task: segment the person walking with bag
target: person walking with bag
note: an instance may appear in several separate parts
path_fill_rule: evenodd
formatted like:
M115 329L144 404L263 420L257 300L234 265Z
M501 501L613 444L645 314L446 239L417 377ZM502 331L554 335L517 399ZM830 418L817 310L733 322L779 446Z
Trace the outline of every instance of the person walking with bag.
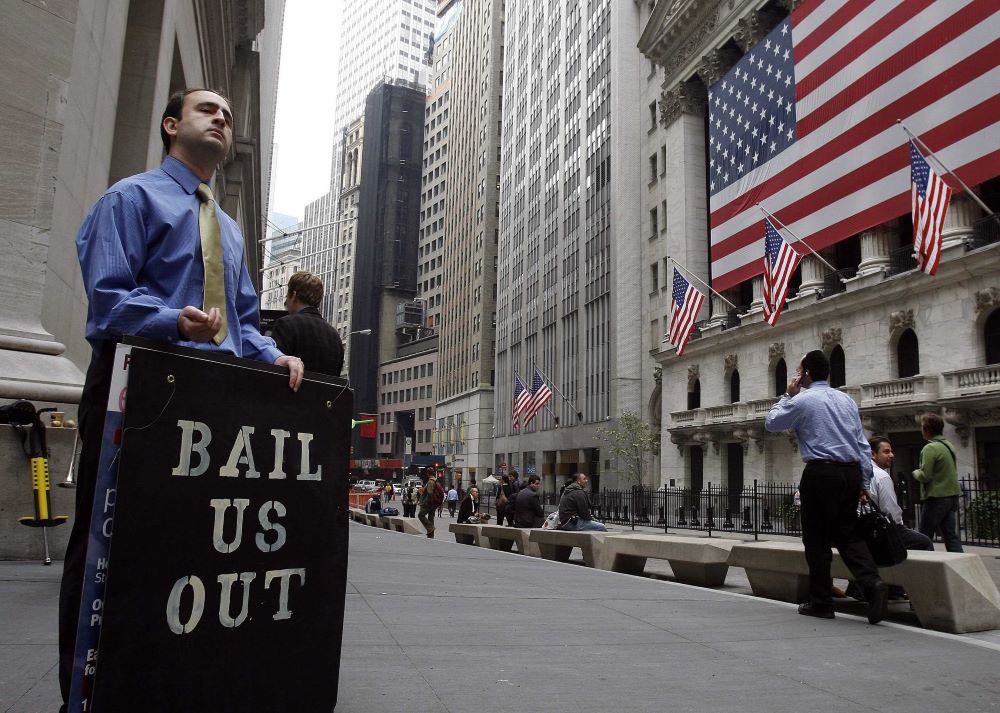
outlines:
M434 522L434 513L438 506L435 500L435 490L437 487L437 481L429 472L425 472L422 476L423 484L419 491L418 500L419 511L418 518L425 527L428 538L433 538L435 529Z
M863 430L857 405L847 394L832 388L827 381L830 371L829 362L823 351L813 350L801 360L798 374L766 416L765 427L770 433L794 429L805 465L799 489L802 503L801 517L805 555L809 567L810 601L799 605L798 612L803 615L831 619L835 616L832 602L831 547L835 546L861 588L869 604L868 621L873 625L884 618L888 595L887 585L882 581L867 546L855 531L858 503L872 476L871 450Z
M958 503L961 492L957 474L957 461L952 444L942 436L944 423L941 417L934 413L925 413L920 418L922 436L929 442L921 450L918 470L913 470L913 476L920 484L922 504L919 531L933 541L934 534L940 532L947 551L960 553L964 551L959 537L957 525Z

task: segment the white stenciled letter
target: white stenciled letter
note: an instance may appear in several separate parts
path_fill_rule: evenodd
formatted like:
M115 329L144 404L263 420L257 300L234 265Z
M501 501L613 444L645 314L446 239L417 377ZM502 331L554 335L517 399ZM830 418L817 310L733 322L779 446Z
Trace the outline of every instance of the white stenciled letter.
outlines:
M286 475L283 469L283 464L285 441L291 432L280 429L272 429L270 433L274 439L275 443L274 458L274 465L273 469L268 476L269 479L285 479Z
M265 588L268 589L272 580L280 577L279 609L273 616L273 620L283 620L291 618L292 613L288 606L288 602L289 582L292 576L298 575L300 579L300 585L304 587L306 572L304 568L295 568L291 569L273 570L265 572Z
M224 554L235 552L240 545L242 536L244 511L249 505L249 499L232 499L221 498L210 500L210 505L215 510L213 536L213 543L216 550ZM236 508L236 519L234 536L230 543L225 542L224 529L226 512L230 506Z
M249 426L242 426L236 436L232 450L226 465L220 468L219 475L223 477L239 477L239 465L247 465L246 478L260 478L260 473L256 470L251 446L250 437L254 432L254 428Z
M302 480L321 480L322 466L318 465L315 472L310 472L310 444L313 438L313 434L305 433L299 433L298 436L301 446L301 453L300 472L297 479Z
M258 549L264 553L277 551L283 546L286 540L286 530L282 524L270 521L269 513L273 510L278 518L284 517L287 511L284 505L278 501L268 501L262 505L259 511L259 521L263 531L257 534L255 539ZM266 533L271 529L277 534L274 544L267 544Z
M176 581L168 598L166 613L167 622L171 631L176 634L191 633L198 624L204 610L205 594L205 589L203 584L197 576L185 576ZM183 593L187 586L191 588L193 599L191 613L186 623L180 623L180 604Z
M255 579L256 573L252 572L242 572L238 576L242 585L243 597L241 610L235 619L231 617L231 589L237 578L236 573L218 575L217 580L221 586L219 615L219 620L222 625L228 628L234 628L240 625L247 619L248 615L250 584Z
M172 475L187 476L200 476L208 469L210 462L207 447L211 443L212 435L210 429L206 424L200 422L185 420L178 420L177 424L182 432L179 464L172 470ZM198 465L192 470L190 466L192 451L198 454ZM200 438L196 444L193 439L193 435L196 430Z

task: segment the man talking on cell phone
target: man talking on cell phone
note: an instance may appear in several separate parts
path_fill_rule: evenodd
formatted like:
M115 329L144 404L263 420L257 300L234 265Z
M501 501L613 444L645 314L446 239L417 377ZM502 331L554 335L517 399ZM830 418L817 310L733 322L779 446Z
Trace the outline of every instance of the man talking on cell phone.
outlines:
M832 555L831 546L835 546L861 588L869 605L868 622L874 625L884 617L888 593L886 584L879 578L877 568L865 543L854 531L858 504L872 477L871 450L863 430L857 405L851 397L828 384L829 362L824 352L815 349L803 357L797 374L765 418L765 428L772 433L794 429L805 465L800 485L803 540L809 570L810 601L799 605L799 614L834 619L831 572Z

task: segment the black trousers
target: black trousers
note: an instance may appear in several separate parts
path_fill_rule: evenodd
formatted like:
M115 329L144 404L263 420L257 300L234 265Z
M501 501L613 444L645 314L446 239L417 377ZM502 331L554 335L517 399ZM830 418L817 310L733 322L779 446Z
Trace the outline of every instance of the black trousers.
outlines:
M832 607L831 548L834 545L866 595L879 580L877 568L864 541L854 531L857 515L857 508L862 488L860 466L855 463L837 463L813 461L806 464L800 485L802 530L805 554L809 568L810 598L814 605L823 608Z
M59 680L63 701L61 711L65 711L71 684L77 628L93 503L116 344L110 343L94 350L86 376L79 411L79 425L82 447L76 475L76 503L74 517L65 555L59 602Z

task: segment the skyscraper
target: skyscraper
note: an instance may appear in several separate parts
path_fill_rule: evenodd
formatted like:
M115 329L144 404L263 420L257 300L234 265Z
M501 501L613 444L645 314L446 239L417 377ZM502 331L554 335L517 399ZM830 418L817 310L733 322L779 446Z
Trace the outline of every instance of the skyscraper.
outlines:
M498 0L466 0L451 9L455 15L451 38L451 76L445 128L448 188L430 218L439 218L444 231L442 270L443 282L439 330L438 385L434 435L435 453L444 455L453 475L468 481L485 478L493 469L494 358L496 303L496 265L500 164L500 130L503 47L503 3Z
M641 412L642 379L652 380L652 364L642 352L641 192L639 103L641 58L636 48L641 11L637 4L611 1L539 3L528 0L510 0L506 1L501 198L497 311L496 464L507 463L541 475L546 491L555 490L563 477L581 468L590 474L593 484L615 484L601 474L612 466L609 457L601 455L599 427L626 410ZM515 374L529 384L537 367L555 393L552 402L528 427L515 431L511 424L511 398Z

